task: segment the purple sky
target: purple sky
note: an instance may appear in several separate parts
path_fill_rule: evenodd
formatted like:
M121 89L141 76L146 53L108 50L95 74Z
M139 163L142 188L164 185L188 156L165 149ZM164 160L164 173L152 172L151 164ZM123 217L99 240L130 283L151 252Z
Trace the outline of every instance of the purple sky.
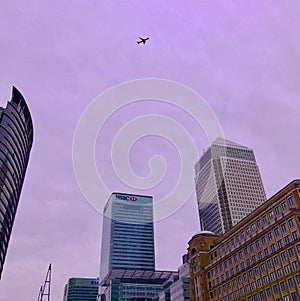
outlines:
M20 1L0 1L0 99L3 106L11 96L11 86L15 85L24 95L30 108L35 128L34 144L0 285L0 301L15 300L31 301L37 299L38 291L44 279L49 262L53 264L52 301L62 301L63 287L69 277L93 277L98 275L102 216L86 202L75 181L72 164L72 142L75 128L84 109L98 95L106 89L125 81L146 77L164 78L177 81L190 87L206 99L220 121L226 137L254 149L268 197L299 176L300 164L299 106L300 84L300 40L299 1L187 1L174 1L166 3L157 0L147 1ZM187 246L187 242L199 228L194 196L174 215L155 225L156 263L158 269L177 269ZM207 147L207 141L200 129L189 128L196 143L201 149ZM153 142L150 136L151 146L162 145L159 151L148 151L146 156L156 153L168 154L173 148L165 142ZM143 148L138 143L133 149L137 154L136 169L142 173L145 167L139 154ZM150 36L147 45L136 45L137 36ZM184 113L168 112L172 108L165 106L166 112L184 122ZM101 152L101 138L96 143ZM176 152L169 158L177 159ZM175 182L171 174L169 183ZM121 190L116 184L112 189Z

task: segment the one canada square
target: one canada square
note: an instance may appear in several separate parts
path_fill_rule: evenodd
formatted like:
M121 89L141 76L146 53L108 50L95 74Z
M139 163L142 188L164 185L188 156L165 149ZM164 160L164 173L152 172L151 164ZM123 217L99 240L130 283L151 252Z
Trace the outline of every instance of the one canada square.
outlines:
M0 278L1 276L10 238L19 200L31 149L33 140L33 128L31 116L25 100L19 91L14 87L12 93L12 98L7 104L6 108L0 108Z
M200 222L202 230L206 230L211 231L220 236L229 230L246 216L259 206L266 201L266 197L258 166L257 166L253 150L239 144L221 138L217 138L202 156L195 166L196 175L195 180Z

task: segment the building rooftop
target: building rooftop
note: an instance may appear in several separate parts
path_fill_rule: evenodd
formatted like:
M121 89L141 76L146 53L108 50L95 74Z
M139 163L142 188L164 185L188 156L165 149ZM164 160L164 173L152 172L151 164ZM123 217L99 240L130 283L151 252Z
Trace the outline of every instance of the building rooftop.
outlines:
M238 148L248 149L248 147L242 145L224 138L219 137L217 138L213 141L212 145L219 145Z
M159 279L162 280L167 280L176 276L178 276L178 272L176 271L166 271L148 270L126 269L113 269L106 277L102 280L101 285L108 285L110 280L113 279L136 279L155 280Z

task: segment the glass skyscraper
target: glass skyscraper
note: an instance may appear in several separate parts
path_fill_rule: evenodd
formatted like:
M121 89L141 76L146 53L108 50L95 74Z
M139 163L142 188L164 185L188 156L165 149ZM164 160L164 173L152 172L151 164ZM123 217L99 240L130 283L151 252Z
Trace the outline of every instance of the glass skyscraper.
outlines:
M229 230L246 216L259 206L266 201L266 197L258 166L257 166L253 150L239 144L221 138L217 138L199 160L195 167L196 175L195 180L200 222L202 230L206 230L211 231L220 236Z
M104 209L102 242L100 270L100 278L101 280L113 270L118 269L155 270L154 236L153 229L153 198L150 196L119 193L112 193Z
M30 153L33 141L33 128L31 116L25 100L19 91L14 87L12 93L12 98L7 104L6 108L0 108L0 279L2 272L11 233L24 180Z

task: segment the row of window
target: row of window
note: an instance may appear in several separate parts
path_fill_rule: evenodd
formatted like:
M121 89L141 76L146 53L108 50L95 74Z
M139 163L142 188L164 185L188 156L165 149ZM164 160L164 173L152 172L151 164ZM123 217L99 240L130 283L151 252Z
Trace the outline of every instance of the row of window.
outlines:
M276 215L277 216L281 214L281 212L285 212L289 207L293 207L295 205L295 201L293 196L289 196L287 200L288 201L284 201L279 205L274 208L274 212L273 210L271 210L265 215L243 231L240 234L228 241L216 251L212 254L211 259L211 260L219 258L236 247L243 241L251 236L251 234L256 235L256 229L260 229L266 225L270 222L274 221L274 216Z
M248 281L248 276L252 279L254 275L257 277L270 271L276 267L277 269L277 274L278 278L282 278L283 274L281 267L282 266L284 270L284 273L288 275L291 271L291 269L296 272L299 268L295 252L294 248L291 247L286 250L282 252L278 255L276 255L272 258L268 259L264 264L264 262L243 274L243 278L242 280L242 275L232 280L232 287L236 287L237 284L241 284L243 280L244 282ZM239 267L237 264L235 271L232 269L223 274L210 282L209 283L210 288L215 286L226 280L231 276L233 276L235 272L239 272ZM272 282L275 279L273 271L269 276ZM300 243L296 245L296 249L299 255L300 253ZM228 289L232 288L231 287L231 282L228 283ZM208 278L211 278L210 272L208 272ZM291 262L291 268L289 263L289 262Z
M280 293L283 294L296 289L296 283L299 287L300 283L300 274L295 276L295 281L292 276L285 281L281 281L278 283L266 288L253 295L248 297L247 299L242 299L245 301L253 301L264 300ZM221 293L217 290L213 291L215 292L210 292L211 299L215 298L215 300L224 301L229 301L238 299L242 298L246 295L262 287L263 286L261 278L255 282L251 282L251 284L236 290L234 292L227 294L224 291L225 296L220 298L218 297ZM296 292L291 292L292 301L298 300L297 297L298 296ZM269 283L264 281L263 279L264 285L266 285ZM290 300L287 294L288 299L283 300Z
M224 271L235 263L239 260L243 260L245 257L245 263L241 261L241 269L248 267L252 264L256 263L257 260L260 260L284 246L289 244L293 240L298 239L299 235L297 230L292 232L292 238L289 234L285 235L287 232L287 227L286 223L282 223L280 228L276 227L273 231L268 232L267 236L263 236L262 238L255 241L254 244L251 244L229 258L212 270L211 276L217 276L219 272ZM289 227L292 231L295 227L295 222L293 218L288 220ZM276 243L272 244L268 247L268 245L275 239L273 238L277 238ZM258 252L257 256L250 254L255 252L255 248ZM281 235L284 236L283 239L279 239ZM237 269L236 272L240 272Z

